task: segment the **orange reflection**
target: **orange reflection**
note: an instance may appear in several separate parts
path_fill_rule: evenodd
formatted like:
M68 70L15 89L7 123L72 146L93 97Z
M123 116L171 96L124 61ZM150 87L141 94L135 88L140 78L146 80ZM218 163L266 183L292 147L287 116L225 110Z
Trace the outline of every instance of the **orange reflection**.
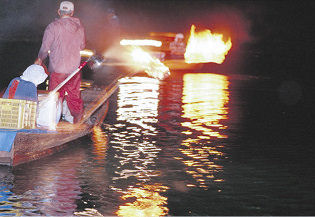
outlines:
M95 154L96 158L96 160L100 160L105 159L108 146L107 147L108 142L108 138L106 134L102 130L100 126L94 126L92 133L93 147L93 153Z
M152 185L144 185L140 187L136 188L131 188L127 191L125 195L121 196L122 200L132 201L120 206L118 211L115 213L119 216L131 216L129 217L136 216L164 216L168 214L168 209L166 206L167 202L167 198L161 195L160 196L160 192L164 192L169 188L157 183Z
M218 138L226 138L226 135L221 134L219 129L226 129L226 126L221 123L221 120L228 119L228 108L224 106L228 103L229 99L229 94L227 90L229 83L226 76L213 74L186 74L184 77L183 100L183 110L184 114L181 116L190 120L181 124L184 126L204 133L201 139L209 139L213 137Z
M115 171L116 176L112 178L113 182L111 186L111 189L122 194L121 198L124 202L119 207L115 214L119 216L162 216L167 215L168 211L167 204L167 198L159 194L165 191L169 188L158 183L152 184L145 183L154 183L153 179L160 176L160 171L156 170L156 160L161 149L152 141L144 139L138 139L145 135L156 135L158 132L155 126L157 122L159 95L159 81L153 78L141 77L125 78L120 80L120 84L117 103L117 119L121 123L115 125L117 131L111 134L111 147L115 152L115 157L117 160Z
M229 100L229 96L228 87L229 83L226 76L213 74L184 74L183 100L183 117L189 119L181 125L189 129L182 132L190 137L182 142L182 147L180 150L184 157L175 157L187 166L187 173L194 177L199 187L207 188L206 180L214 180L217 172L222 169L222 166L216 164L216 160L225 154L218 149L224 147L209 144L209 142L227 138L227 135L223 135L223 130L228 128L222 121L228 119L228 109L227 104ZM193 138L194 132L198 131L196 138Z

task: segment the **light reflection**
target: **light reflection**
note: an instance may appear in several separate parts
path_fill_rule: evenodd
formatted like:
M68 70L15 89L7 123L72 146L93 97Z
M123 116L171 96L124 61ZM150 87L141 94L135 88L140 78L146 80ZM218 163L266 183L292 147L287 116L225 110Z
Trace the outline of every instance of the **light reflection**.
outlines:
M144 185L140 187L136 188L131 188L120 198L131 202L126 202L125 204L120 206L118 211L115 213L119 216L131 216L129 217L136 216L164 216L168 214L168 208L164 206L167 204L167 197L161 196L160 192L165 192L168 188L157 183L152 185Z
M222 138L226 138L227 136L222 134L219 130L228 128L220 121L228 118L228 109L225 105L228 103L229 99L228 87L229 83L226 76L213 74L187 74L184 76L183 99L183 113L182 117L189 118L189 121L181 123L183 124L181 125L201 132L203 136L207 135L211 137Z
M124 204L120 205L116 213L119 216L160 216L167 215L168 211L166 206L167 202L167 198L159 194L168 188L158 183L148 185L147 183L154 183L154 180L161 175L160 171L156 169L156 160L161 149L155 145L155 141L151 141L152 136L156 136L158 132L155 126L158 114L159 81L153 78L139 77L133 77L131 78L125 78L120 80L119 92L117 102L118 107L116 111L118 123L111 129L111 147L113 148L116 162L115 173L112 179L111 189L121 194L121 199L126 201Z
M93 151L96 160L100 160L105 159L106 155L107 147L108 149L107 143L108 145L108 138L104 131L103 133L101 126L94 126L92 133L93 147Z
M181 125L186 128L183 133L191 136L182 142L180 150L183 155L182 157L176 157L176 159L182 161L186 166L186 172L192 176L198 184L198 187L208 188L208 183L209 179L217 182L221 182L225 180L216 178L216 174L224 168L217 164L217 160L224 157L224 153L219 150L225 147L223 144L217 145L218 140L228 138L223 132L227 127L223 121L228 119L228 109L227 105L229 101L229 94L228 90L229 82L227 76L212 74L197 74L185 74L184 77L183 96L182 100L183 104L183 112L182 117L188 120ZM186 186L192 187L196 185L190 184ZM198 136L193 136L194 134L198 134Z
M22 207L22 203L20 201L16 200L17 198L9 188L8 186L10 186L6 179L8 179L9 173L10 173L9 168L8 168L1 166L0 169L0 212L2 216L22 216L23 213L22 213L20 209L16 209L16 208L20 208ZM14 177L9 177L11 183L13 178Z
M119 81L124 85L120 85L119 89L118 110L117 108L118 121L127 121L130 123L135 124L142 128L147 129L153 132L157 130L149 124L157 123L157 117L158 99L159 81L155 79L151 78L141 77L134 77L130 78L124 78Z
M17 197L19 197L19 201L24 201L18 209L21 211L23 216L34 215L38 215L55 216L59 215L68 216L72 215L77 209L77 205L76 201L80 200L82 193L77 169L82 161L82 160L86 158L85 153L82 149L72 149L71 156L70 158L68 153L64 152L42 160L28 164L23 165L14 171L15 177L14 184L12 190Z

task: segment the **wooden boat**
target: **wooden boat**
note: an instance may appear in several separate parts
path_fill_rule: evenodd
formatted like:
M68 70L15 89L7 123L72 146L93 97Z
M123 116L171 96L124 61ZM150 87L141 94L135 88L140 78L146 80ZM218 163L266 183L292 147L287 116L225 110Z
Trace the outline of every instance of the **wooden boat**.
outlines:
M172 71L193 71L201 69L203 64L201 63L194 63L190 64L186 63L184 59L167 59L162 62Z
M58 123L56 131L52 131L47 133L38 133L18 132L15 138L14 143L10 152L0 151L0 164L14 166L36 160L60 151L66 148L70 142L86 135L90 133L94 126L102 123L107 113L108 107L108 98L114 93L118 86L118 82L119 78L115 78L114 81L102 88L92 86L82 91L82 98L84 102L84 115L81 121L77 125L62 121Z

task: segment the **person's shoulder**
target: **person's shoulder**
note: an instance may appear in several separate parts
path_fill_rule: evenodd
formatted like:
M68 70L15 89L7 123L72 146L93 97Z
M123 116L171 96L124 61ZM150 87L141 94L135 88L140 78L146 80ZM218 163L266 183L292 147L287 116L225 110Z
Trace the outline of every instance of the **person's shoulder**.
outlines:
M61 25L65 20L61 18L56 18L55 20L50 23L50 25Z
M21 80L21 78L20 77L16 77L11 80L12 81L17 80Z
M72 16L69 18L78 22L81 22L79 18L74 16Z
M15 80L21 81L21 78L20 77L17 77L13 78L10 82L11 85Z
M56 19L54 20L47 25L46 29L52 29L56 26L60 25L60 23L59 19Z
M36 89L36 86L33 82L24 80L22 79L20 79L21 85L22 83L25 87L34 88L35 87Z
M71 17L70 19L77 24L81 26L82 26L82 24L81 20L77 17Z

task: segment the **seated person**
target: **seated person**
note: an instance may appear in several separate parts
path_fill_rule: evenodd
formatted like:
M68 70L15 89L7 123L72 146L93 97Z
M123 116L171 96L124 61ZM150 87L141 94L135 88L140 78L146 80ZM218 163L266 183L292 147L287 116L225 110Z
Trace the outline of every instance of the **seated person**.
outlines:
M16 99L28 100L38 102L37 86L45 81L47 77L44 67L36 64L33 64L24 71L22 76L13 79L10 83L3 96L3 98ZM58 123L60 114L58 114L60 107L61 106L57 107L56 102L57 104L60 102L57 102L58 95L54 95L51 97L42 99L38 104L37 114L36 121L37 126L47 128L55 128L56 124Z
M184 41L184 35L181 33L177 33L179 34L176 34L174 41L171 42L169 47L170 49L171 59L182 59L184 58L184 54L186 49L186 45Z
M7 89L2 97L9 99L17 99L33 101L38 102L37 91L37 85L41 84L48 77L43 67L39 65L31 65L24 71L22 75L11 80ZM12 155L12 147L17 131L0 131L0 139L1 143L0 150L0 154L3 154L4 156L8 156ZM10 152L9 155L5 153L3 152Z
M20 99L34 101L38 102L37 90L37 86L43 82L44 82L47 77L47 75L43 67L39 65L34 64L30 66L23 72L22 76L14 78L10 83L3 96L3 98L14 99Z

